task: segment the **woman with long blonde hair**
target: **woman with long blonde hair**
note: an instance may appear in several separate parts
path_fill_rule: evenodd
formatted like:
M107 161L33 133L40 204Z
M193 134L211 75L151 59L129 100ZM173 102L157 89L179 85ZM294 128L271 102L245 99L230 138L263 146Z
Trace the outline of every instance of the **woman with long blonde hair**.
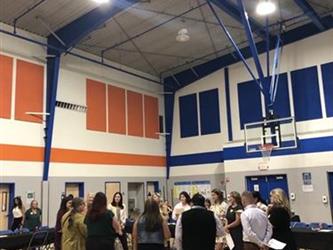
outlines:
M275 188L270 193L270 199L271 203L268 210L268 216L269 220L273 227L273 233L272 238L276 239L287 244L284 250L297 250L293 235L290 229L290 216L291 218L290 206L288 198L285 192L279 188Z

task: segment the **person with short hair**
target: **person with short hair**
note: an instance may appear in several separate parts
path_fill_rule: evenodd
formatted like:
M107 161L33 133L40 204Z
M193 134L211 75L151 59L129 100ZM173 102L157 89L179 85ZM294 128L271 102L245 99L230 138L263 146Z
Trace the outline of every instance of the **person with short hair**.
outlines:
M98 192L95 196L92 203L91 208L88 212L86 216L84 221L87 226L86 250L114 250L114 246L116 234L122 235L122 231L120 225L111 211L107 209L107 199L104 193Z
M80 198L74 198L72 201L72 209L63 215L61 222L62 228L62 233L61 250L85 250L85 239L87 235L87 229L84 223L84 217L85 205L84 201Z
M176 204L173 210L172 214L172 218L175 222L183 212L188 210L191 209L190 203L191 201L191 199L188 193L184 191L182 191L179 195L179 200L180 202Z
M25 216L24 227L28 229L30 230L28 231L34 231L38 229L41 225L41 220L42 212L40 208L38 208L38 203L36 200L32 200L30 206L30 208L25 212Z
M156 201L152 200L153 199L149 199L145 202L145 206L143 214L138 218L134 224L133 229L133 250L164 250L164 241L169 239L171 235L167 222L161 215L160 211L159 206Z
M241 220L243 231L243 242L244 250L265 250L269 248L266 245L270 239L272 235L272 227L268 220L267 216L263 211L256 207L255 200L253 196L252 192L246 191L242 193L242 204L245 209L241 216Z
M253 191L252 193L255 200L256 205L257 207L265 212L267 212L268 208L267 204L263 198L261 196L260 192L256 191Z
M286 194L281 188L275 188L270 193L270 199L271 203L268 210L268 216L269 220L273 227L273 234L272 238L278 240L287 244L284 250L295 250L297 249L295 241L292 232L290 228L290 223L292 212L291 214L289 202Z
M177 249L186 250L215 250L215 242L216 236L223 236L223 226L219 218L216 217L212 211L205 209L205 198L200 194L198 193L193 196L192 201L192 207L190 210L183 212L181 216L177 222L175 236Z

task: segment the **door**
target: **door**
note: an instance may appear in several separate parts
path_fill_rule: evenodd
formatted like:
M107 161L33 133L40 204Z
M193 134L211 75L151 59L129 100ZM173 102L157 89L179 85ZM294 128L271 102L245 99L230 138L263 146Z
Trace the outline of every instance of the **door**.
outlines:
M256 191L260 192L261 195L264 200L268 203L270 202L269 197L270 191L276 188L280 188L284 190L286 192L287 196L288 197L289 197L288 192L289 194L288 189L287 176L285 175L270 175L268 176L254 176L246 177L247 186L247 190L253 192L251 191Z
M156 192L159 192L159 187L158 182L147 182L147 196L150 192L151 195Z
M107 199L108 204L112 202L113 196L116 192L120 192L121 190L120 182L106 182L105 185L105 192Z
M73 195L74 198L77 197L83 198L84 196L84 184L82 183L66 183L65 186L65 192L66 196L71 195Z
M329 172L331 173L328 173L328 182L329 188L330 202L331 208L332 222L333 220L333 172Z
M142 211L143 213L145 199L144 190L144 183L128 183L128 209L129 215L135 209L139 209L141 213Z
M9 208L10 199L9 186L7 185L0 185L0 230L4 230L8 229L8 222Z

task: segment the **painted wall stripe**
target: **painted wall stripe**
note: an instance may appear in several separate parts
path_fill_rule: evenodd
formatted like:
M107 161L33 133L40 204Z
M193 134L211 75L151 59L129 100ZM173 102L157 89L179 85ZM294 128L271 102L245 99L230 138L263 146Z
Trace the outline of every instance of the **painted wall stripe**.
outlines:
M90 151L67 149L53 148L51 154L51 162L60 163L71 163L94 164L126 165L137 166L144 166L165 167L165 156L142 155L119 153L106 152ZM28 161L43 162L43 147L39 147L27 146L16 145L0 144L0 160L15 161Z
M218 151L214 152L210 152L194 154L185 155L171 156L170 162L170 166L174 166L172 167L179 166L189 165L200 164L205 164L212 163L223 162L223 151Z

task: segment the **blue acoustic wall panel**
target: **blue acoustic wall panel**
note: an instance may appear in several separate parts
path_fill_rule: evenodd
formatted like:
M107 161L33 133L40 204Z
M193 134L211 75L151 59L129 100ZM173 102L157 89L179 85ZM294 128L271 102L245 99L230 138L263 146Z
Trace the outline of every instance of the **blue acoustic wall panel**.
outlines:
M291 115L290 108L290 104L288 86L288 78L287 73L284 73L279 75L278 88L277 87L276 98L273 106L274 112L274 114L278 116L280 118L290 117Z
M322 76L323 82L324 92L327 117L333 117L333 62L332 62L330 63L329 63L321 65Z
M219 104L219 100L218 89L207 90L209 91L200 92L199 95L200 113L201 135L204 135L218 133L220 132L220 119Z
M318 81L317 66L306 68L294 71L291 72L292 85L293 93L293 97L295 113L295 117L296 121L305 121L313 119L317 119L322 118L322 114L320 98Z
M192 94L188 95L179 97L179 104L180 124L181 136L182 138L186 137L197 136L198 134L198 123L197 102L197 98L196 94Z
M237 87L238 89L238 97L239 111L240 123L241 129L243 129L245 123L255 122L263 120L262 119L262 112L261 97L259 88L256 83L252 80L247 82L239 83Z

